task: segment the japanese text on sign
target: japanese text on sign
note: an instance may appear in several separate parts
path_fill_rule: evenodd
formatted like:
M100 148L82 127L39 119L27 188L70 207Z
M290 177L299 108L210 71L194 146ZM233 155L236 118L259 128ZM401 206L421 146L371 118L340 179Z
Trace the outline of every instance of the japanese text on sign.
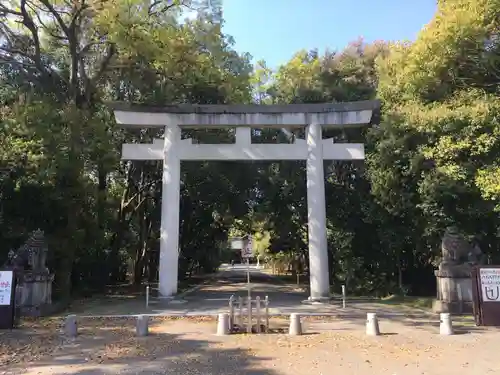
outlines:
M13 271L0 271L0 305L10 305L11 303L12 284L13 280Z
M241 254L243 258L248 258L252 257L253 253L253 247L252 238L250 237L246 237L248 238L244 241L244 245L241 251Z
M480 279L482 295L483 302L500 302L500 268L480 268Z

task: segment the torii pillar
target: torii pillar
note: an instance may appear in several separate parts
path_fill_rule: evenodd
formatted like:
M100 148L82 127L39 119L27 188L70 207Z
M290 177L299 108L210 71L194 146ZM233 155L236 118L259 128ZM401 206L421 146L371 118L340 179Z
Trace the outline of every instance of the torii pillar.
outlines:
M340 128L344 127L367 126L373 122L373 115L377 113L381 104L377 101L362 101L349 103L304 104L284 105L179 105L154 108L136 105L112 104L117 122L122 126L145 127L162 127L165 131L163 140L158 139L151 144L123 144L122 160L163 160L163 183L162 188L159 281L160 295L171 296L177 292L179 243L180 160L306 160L310 285L310 300L319 301L330 298L324 177L324 160L364 160L364 144L335 144L332 139L323 139L321 130L325 127ZM251 144L251 127L260 128L306 128L306 140L296 139L293 144ZM181 128L236 128L236 144L193 144L191 139L181 139Z
M308 234L309 250L309 269L316 272L310 272L310 299L315 300L329 298L330 294L327 236L326 215L326 203L325 190L324 167L322 135L322 127L319 123L308 124L306 133L307 149L306 169L307 187Z

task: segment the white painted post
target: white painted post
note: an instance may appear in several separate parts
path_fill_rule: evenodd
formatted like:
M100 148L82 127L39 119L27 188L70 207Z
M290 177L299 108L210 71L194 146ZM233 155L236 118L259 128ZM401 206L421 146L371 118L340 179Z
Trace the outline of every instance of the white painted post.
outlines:
M302 326L301 322L300 315L296 313L292 313L290 316L289 329L289 335L302 335Z
M76 315L68 315L65 320L64 327L64 332L67 337L73 338L77 336L77 319Z
M146 287L146 309L148 309L149 305L149 297L150 289L149 285L147 286Z
M308 231L310 276L310 300L320 300L329 298L329 278L326 223L326 211L323 151L322 134L322 129L319 123L308 124L306 138L308 151L306 164L307 178Z
M342 308L345 308L346 306L346 289L345 285L342 285Z
M137 317L136 324L136 335L139 337L144 337L148 335L149 333L149 317L146 315L140 315Z
M380 335L378 320L376 313L367 313L366 330L366 334L370 336L376 336Z
M232 330L234 326L235 322L234 317L234 295L231 295L229 301L229 320L230 330Z
M181 139L181 132L178 126L165 126L165 134L163 154L163 168L162 189L161 212L160 241L159 282L159 291L162 296L173 296L177 291L178 267L179 222L180 192L180 161L178 153Z
M453 335L454 333L450 313L441 313L440 316L440 335Z
M227 335L230 333L229 326L229 315L225 313L221 313L218 315L217 334L217 335L221 336L223 335Z

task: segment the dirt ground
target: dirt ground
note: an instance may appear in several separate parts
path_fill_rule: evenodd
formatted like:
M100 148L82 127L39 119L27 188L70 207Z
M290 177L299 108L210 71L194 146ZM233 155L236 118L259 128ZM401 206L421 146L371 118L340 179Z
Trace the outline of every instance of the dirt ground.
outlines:
M202 374L299 375L308 374L315 375L402 374L406 375L427 374L437 375L460 374L500 374L500 357L497 352L500 332L490 329L480 329L469 324L462 326L454 336L439 336L436 321L380 321L381 337L367 337L364 333L364 321L327 318L304 318L305 335L292 337L282 333L251 335L238 334L220 337L215 335L216 322L211 318L154 318L150 324L150 336L142 338L134 337L134 319L84 319L79 324L79 336L73 340L64 339L60 334L61 320L49 319L37 322L26 322L17 330L0 332L0 374L74 375L133 374ZM271 322L273 328L286 328L287 320L274 318Z

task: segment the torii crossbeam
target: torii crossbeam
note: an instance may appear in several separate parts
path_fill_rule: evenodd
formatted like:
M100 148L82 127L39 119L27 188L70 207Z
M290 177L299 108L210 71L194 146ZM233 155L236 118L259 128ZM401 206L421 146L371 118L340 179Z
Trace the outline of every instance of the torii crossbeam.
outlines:
M378 101L351 102L353 103L276 105L183 105L154 108L135 105L111 104L118 125L129 127L163 127L165 131L164 139L155 139L152 144L123 144L122 160L163 160L163 178L161 211L159 287L161 296L172 296L177 292L179 241L180 169L180 160L306 160L307 182L308 226L310 285L310 300L316 301L330 298L329 283L323 160L364 160L364 144L335 144L332 139L322 139L322 128L331 127L337 128L370 125L374 120L374 114L378 113L380 106ZM251 127L258 128L287 128L306 127L306 139L297 139L291 144L251 144ZM232 144L193 144L192 139L181 139L181 128L236 128L236 142Z

